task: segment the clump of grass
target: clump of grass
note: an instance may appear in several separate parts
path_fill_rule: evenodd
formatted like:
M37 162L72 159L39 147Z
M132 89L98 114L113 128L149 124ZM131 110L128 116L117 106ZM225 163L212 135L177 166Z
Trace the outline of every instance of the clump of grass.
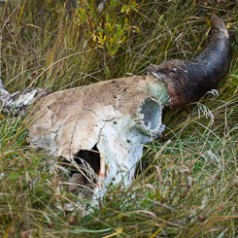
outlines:
M237 165L238 143L238 122L237 95L238 88L237 53L237 7L233 3L215 4L209 1L200 4L190 0L185 1L131 1L131 5L126 1L111 1L114 5L108 5L100 15L97 11L93 1L79 1L81 8L69 17L63 1L31 1L9 2L1 7L1 32L2 36L1 65L3 80L7 88L11 91L19 90L32 86L39 86L55 90L67 88L131 74L144 74L149 63L158 64L164 60L175 58L190 58L202 48L208 35L207 19L214 9L222 17L230 29L233 40L233 59L230 74L221 84L219 89L220 95L217 99L208 94L198 103L174 111L166 110L163 120L167 127L163 138L146 146L142 162L138 165L137 176L132 186L126 190L113 187L107 194L101 210L96 210L83 218L79 211L65 213L55 207L57 196L53 182L54 178L49 172L50 158L45 154L32 150L27 143L27 133L23 117L0 116L0 234L4 237L158 237L235 237L238 233L238 169ZM110 31L108 23L120 25L115 31ZM70 195L65 192L65 199L71 199ZM117 40L118 44L113 49L113 41ZM113 38L111 46L107 40Z

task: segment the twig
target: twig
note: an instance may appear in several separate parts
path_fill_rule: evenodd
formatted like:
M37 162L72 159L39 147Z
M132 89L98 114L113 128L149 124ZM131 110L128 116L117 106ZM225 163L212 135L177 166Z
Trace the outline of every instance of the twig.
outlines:
M2 32L0 32L0 100L2 96L9 95L9 92L6 90L5 89L3 85L2 78L2 72L1 74L2 70L2 53L1 55L2 49Z
M25 112L29 105L31 105L35 100L44 95L48 94L49 93L45 90L38 88L33 88L26 90L23 92L16 92L12 94L11 94L4 88L2 80L1 68L2 64L2 57L1 53L2 45L2 35L0 32L0 95L1 111L9 113L9 112L14 115L18 115L20 113Z

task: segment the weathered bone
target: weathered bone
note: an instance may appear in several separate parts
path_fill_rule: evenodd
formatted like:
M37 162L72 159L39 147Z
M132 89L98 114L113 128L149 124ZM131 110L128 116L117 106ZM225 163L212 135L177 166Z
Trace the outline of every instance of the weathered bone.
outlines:
M24 114L27 112L29 105L30 105L38 99L43 96L47 95L50 91L38 88L34 88L28 89L23 92L16 92L12 94L9 93L3 86L1 79L0 80L0 100L2 109L6 114L6 112L16 116L16 115L20 114L18 113Z
M42 98L34 108L33 114L35 115L30 128L30 140L32 145L43 148L56 157L63 157L72 162L80 151L85 150L89 151L96 147L99 152L100 166L98 177L97 185L94 192L94 199L100 198L105 192L107 186L111 183L117 184L122 182L126 185L129 185L134 175L135 165L142 156L143 145L158 137L163 133L164 127L161 121L163 105L168 104L169 100L168 94L165 85L152 76L136 76L134 77L117 79L83 87L65 90L54 93Z
M125 78L120 78L87 86L59 91L40 98L29 112L29 137L31 145L38 148L42 148L55 157L64 157L76 170L71 175L69 190L76 193L83 194L77 191L75 183L80 183L79 185L89 186L93 190L92 201L97 202L104 194L110 184L122 184L127 187L133 179L136 164L142 157L143 145L160 136L165 128L162 122L162 111L164 106L179 106L196 100L210 90L216 87L218 83L228 72L231 58L229 36L226 28L222 20L214 15L212 19L212 36L209 44L198 56L190 61L177 60L165 62L158 66L151 66L147 76L137 76ZM4 97L12 99L8 105L20 108L22 104L31 104L34 100L34 93L29 94L25 93L15 98L6 91L0 83L0 100L6 103ZM91 166L87 173L85 169L85 163ZM86 190L85 194L90 194Z

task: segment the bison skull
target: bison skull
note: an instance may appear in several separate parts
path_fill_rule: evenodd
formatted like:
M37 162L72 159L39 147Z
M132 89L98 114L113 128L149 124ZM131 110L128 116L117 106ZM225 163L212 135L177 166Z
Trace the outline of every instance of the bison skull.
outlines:
M70 191L77 190L79 195L83 193L75 188L77 184L85 185L92 188L92 198L94 203L103 196L109 184L117 184L121 183L126 186L130 184L133 178L136 164L142 156L143 145L160 136L164 129L161 119L164 106L174 107L195 101L208 91L216 87L220 81L228 72L231 58L230 45L228 32L221 18L213 15L211 20L212 24L211 37L207 47L196 57L189 61L177 60L168 61L156 66L151 66L148 70L148 75L116 79L87 86L59 91L45 96L41 90L28 91L17 98L9 94L0 83L0 99L7 107L22 108L29 104L36 95L41 95L41 99L37 100L29 112L29 128L31 145L45 149L55 157L63 157L78 170L71 175L70 182L75 183L70 186Z
M75 163L75 158L82 157L81 159L88 161L97 173L96 177L96 185L94 190L93 199L96 200L103 196L109 184L113 184L122 183L126 186L130 184L133 177L136 164L142 156L143 145L160 136L164 130L164 126L161 121L163 106L169 103L169 98L165 84L161 82L154 76L138 76L127 78L121 78L79 88L70 89L54 93L42 98L33 109L36 110L30 129L30 140L32 145L43 148L48 151L55 157L63 157L72 163ZM91 152L84 156L86 151Z

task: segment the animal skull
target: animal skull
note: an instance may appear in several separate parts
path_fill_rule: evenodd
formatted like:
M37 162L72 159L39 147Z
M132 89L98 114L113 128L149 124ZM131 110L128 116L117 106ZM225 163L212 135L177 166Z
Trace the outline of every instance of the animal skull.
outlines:
M175 107L197 100L208 91L216 87L218 83L228 72L231 58L230 45L228 32L222 20L213 14L211 37L208 45L198 56L189 61L177 60L165 62L157 66L151 66L148 70L148 75L114 79L109 81L102 82L87 86L59 91L42 97L34 104L29 113L30 122L29 126L31 146L42 148L55 157L63 157L76 168L70 179L71 184L69 190L81 195L86 195L82 191L76 189L78 184L92 188L92 200L95 204L105 193L110 184L122 184L127 187L133 179L136 164L142 157L143 145L160 136L165 128L162 122L162 111L165 106ZM5 96L9 97L2 87Z
M88 151L97 150L99 163L100 164L98 173L97 184L94 193L93 198L98 199L105 193L107 186L111 183L115 184L123 182L125 186L129 185L134 175L135 165L142 156L143 145L160 136L164 130L164 126L161 121L163 106L169 103L169 98L165 84L156 79L154 76L138 76L127 78L121 78L83 87L60 91L49 95L40 100L35 108L36 112L30 130L30 138L32 145L46 149L51 154L56 157L63 157L72 162L79 155L80 151Z

